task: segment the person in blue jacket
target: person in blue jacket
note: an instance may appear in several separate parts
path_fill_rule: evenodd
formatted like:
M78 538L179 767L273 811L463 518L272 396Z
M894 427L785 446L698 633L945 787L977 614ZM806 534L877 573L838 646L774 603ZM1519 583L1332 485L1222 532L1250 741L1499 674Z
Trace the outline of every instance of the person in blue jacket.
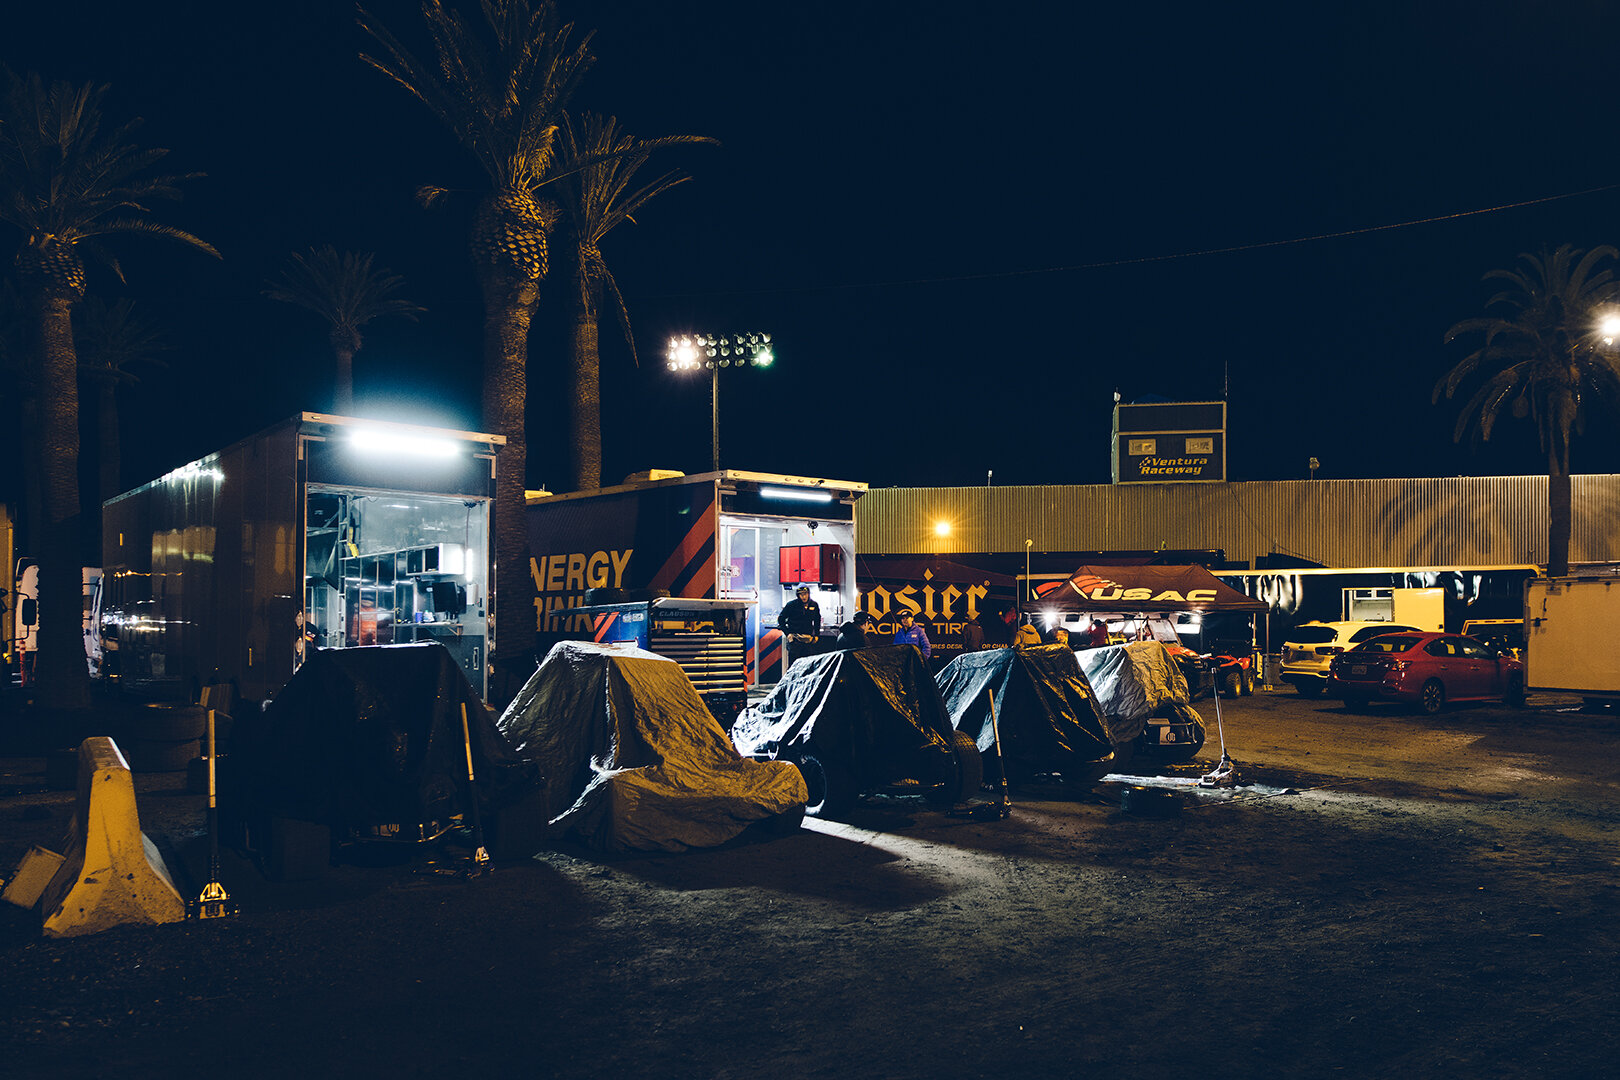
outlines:
M919 648L925 661L931 656L931 644L923 626L916 623L914 613L909 610L902 610L897 613L898 627L893 638L894 644L913 644Z

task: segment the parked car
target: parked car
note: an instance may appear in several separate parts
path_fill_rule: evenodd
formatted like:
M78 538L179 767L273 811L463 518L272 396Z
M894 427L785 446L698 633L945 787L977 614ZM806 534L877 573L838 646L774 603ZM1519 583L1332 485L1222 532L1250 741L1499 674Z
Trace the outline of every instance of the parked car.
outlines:
M1360 643L1383 634L1422 632L1415 626L1379 621L1351 621L1313 622L1298 625L1284 639L1280 678L1296 687L1299 693L1309 696L1319 696L1328 685L1329 666L1333 658Z
M1523 660L1526 640L1524 618L1507 619L1477 619L1465 621L1460 632L1488 644L1494 644L1517 659Z
M1364 705L1373 700L1399 701L1416 704L1427 714L1438 713L1448 702L1498 700L1521 706L1525 699L1525 665L1500 647L1458 634L1416 632L1379 635L1335 657L1331 660L1328 693L1343 699L1348 706Z

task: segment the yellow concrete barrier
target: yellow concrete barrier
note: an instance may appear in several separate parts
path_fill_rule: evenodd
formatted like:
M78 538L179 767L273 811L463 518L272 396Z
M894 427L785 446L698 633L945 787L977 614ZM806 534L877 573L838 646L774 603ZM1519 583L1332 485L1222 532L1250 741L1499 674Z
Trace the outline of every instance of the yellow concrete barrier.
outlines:
M185 905L158 850L139 828L132 776L124 758L111 738L97 737L84 740L79 749L78 791L75 814L66 843L62 862L37 902L46 936L63 937L95 933L120 925L177 922L185 919Z

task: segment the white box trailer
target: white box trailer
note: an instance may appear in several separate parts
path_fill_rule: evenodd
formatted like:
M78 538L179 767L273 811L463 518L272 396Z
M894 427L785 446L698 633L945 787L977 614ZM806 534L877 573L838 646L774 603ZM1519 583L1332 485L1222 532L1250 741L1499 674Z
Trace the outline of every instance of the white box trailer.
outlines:
M493 637L494 549L490 525L500 436L313 413L301 414L103 504L103 673L134 682L173 682L178 696L193 695L201 685L229 681L248 699L271 697L288 681L309 649L438 641L450 649L476 691L485 696Z
M1525 620L1527 688L1531 690L1575 693L1594 701L1620 697L1620 650L1614 646L1620 631L1620 577L1556 577L1530 579L1525 585Z
M1426 631L1444 632L1446 616L1446 590L1439 588L1344 588L1342 595L1342 618L1347 621L1382 621L1414 626Z
M716 607L740 609L741 678L744 686L778 682L788 658L776 620L799 586L809 587L822 612L822 648L830 648L840 623L852 617L857 609L854 504L867 491L865 483L726 470L690 476L662 473L596 491L560 495L536 494L528 499L527 522L538 629L543 642L561 637L592 637L601 641L652 640L603 605L673 602L648 608L655 623L661 606L676 611L681 600L729 602ZM710 633L709 619L690 619L692 632ZM670 637L653 649L674 656Z

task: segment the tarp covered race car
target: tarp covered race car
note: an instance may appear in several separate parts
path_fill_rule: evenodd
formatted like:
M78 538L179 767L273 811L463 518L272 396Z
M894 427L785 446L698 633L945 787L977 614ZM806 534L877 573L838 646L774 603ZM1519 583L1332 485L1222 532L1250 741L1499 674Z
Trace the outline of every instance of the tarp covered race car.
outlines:
M1134 752L1169 761L1188 761L1203 747L1207 733L1200 715L1191 707L1188 686L1181 667L1163 645L1153 640L1079 651L1075 655L1113 732L1122 735L1134 731Z
M260 716L236 720L228 783L221 783L230 810L251 820L286 819L331 827L333 838L424 841L437 837L468 813L467 747L470 742L482 818L488 820L544 782L542 770L520 759L499 732L453 656L441 644L425 643L314 651ZM460 712L466 709L468 738L464 738Z
M809 787L808 814L834 818L848 812L861 794L896 784L946 806L976 794L982 781L982 760L972 737L954 730L939 691L915 645L897 645L835 652L796 660L766 700L745 710L731 731L740 753L797 763Z
M1066 783L1088 786L1116 767L1116 746L1122 746L1127 757L1143 727L1141 718L1113 721L1104 714L1071 648L1057 644L1023 648L998 648L958 655L935 677L956 731L970 735L984 756L997 754L997 739L1009 782L1024 782L1039 774L1058 774ZM986 771L995 777L997 767L986 761ZM996 723L990 722L993 703Z
M1252 692L1255 680L1252 651L1245 643L1228 644L1204 654L1185 645L1175 627L1177 614L1252 616L1267 611L1265 604L1230 587L1201 566L1125 565L1086 565L1063 580L1041 583L1029 605L1031 613L1049 625L1062 625L1070 629L1072 645L1100 645L1131 640L1157 640L1175 657L1194 696L1209 690L1216 681L1229 697ZM1108 641L1086 639L1085 632L1094 623L1102 623L1109 632Z
M571 831L593 847L605 850L680 850L717 845L735 837L753 822L778 819L797 824L808 792L798 770L787 764L741 758L677 662L633 647L564 641L556 645L498 720L500 730L520 754L538 763L551 779L548 818L556 835Z

